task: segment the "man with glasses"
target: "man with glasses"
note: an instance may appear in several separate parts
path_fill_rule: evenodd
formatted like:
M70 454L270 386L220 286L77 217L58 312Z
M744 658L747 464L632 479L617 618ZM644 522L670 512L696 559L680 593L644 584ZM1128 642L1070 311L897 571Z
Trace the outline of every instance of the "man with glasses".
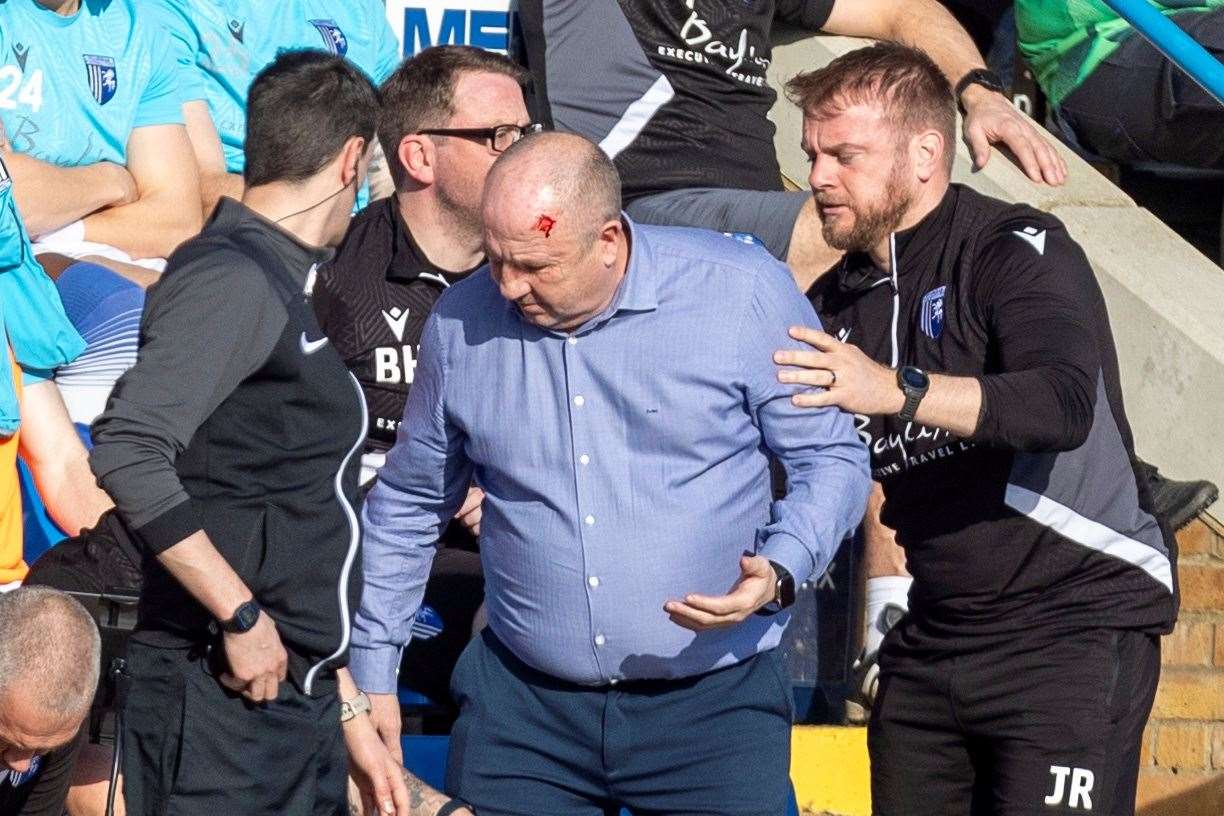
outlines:
M369 432L363 458L362 483L370 483L394 441L413 378L422 330L433 305L449 285L484 265L480 204L485 175L498 155L528 132L539 129L530 125L521 87L526 73L505 57L468 46L440 46L424 50L400 66L381 88L385 107L378 134L397 189L394 196L373 203L355 217L333 263L322 269L312 296L320 324L364 389L369 415ZM483 582L473 533L478 533L481 493L474 488L459 513L460 523L451 524L442 537L443 549L436 560L425 603L440 616L441 633L422 616L405 659L407 683L440 704L450 705L448 688L451 668L468 639L483 596ZM385 716L399 718L398 707L390 706Z

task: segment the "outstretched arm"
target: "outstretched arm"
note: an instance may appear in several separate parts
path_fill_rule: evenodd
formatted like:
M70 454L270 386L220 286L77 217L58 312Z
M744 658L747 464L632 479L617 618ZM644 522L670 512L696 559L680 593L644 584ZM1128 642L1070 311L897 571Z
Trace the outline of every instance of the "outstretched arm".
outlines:
M946 8L934 0L844 0L835 4L823 30L829 33L894 41L910 45L927 53L953 85L973 69L983 67L984 63L972 39ZM1066 181L1066 165L1053 146L1023 114L1003 95L972 84L963 94L961 100L965 110L964 137L977 168L984 167L990 156L991 144L1004 144L1016 157L1027 176L1034 181L1057 185Z

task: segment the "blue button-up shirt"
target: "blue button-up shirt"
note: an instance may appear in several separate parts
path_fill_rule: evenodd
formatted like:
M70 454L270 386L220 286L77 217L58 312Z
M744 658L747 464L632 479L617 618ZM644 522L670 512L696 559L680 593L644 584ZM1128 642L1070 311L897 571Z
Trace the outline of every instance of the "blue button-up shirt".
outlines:
M481 539L489 627L522 661L552 676L594 686L624 679L685 677L733 664L777 645L789 616L751 616L736 627L697 634L670 621L662 606L691 592L724 595L739 578L739 557L752 550L782 564L799 582L825 570L840 543L862 516L869 484L868 456L847 414L835 409L798 409L789 402L797 387L777 383L773 351L799 345L786 335L789 325L819 323L785 266L760 249L709 231L632 225L628 270L610 307L569 335L532 326L500 293L486 268L450 288L436 305L423 335L415 378L396 444L364 506L364 592L354 631L350 664L358 683L367 692L394 692L398 659L421 601L440 529L456 512L472 479L485 490ZM781 459L790 480L786 498L772 502L769 453Z

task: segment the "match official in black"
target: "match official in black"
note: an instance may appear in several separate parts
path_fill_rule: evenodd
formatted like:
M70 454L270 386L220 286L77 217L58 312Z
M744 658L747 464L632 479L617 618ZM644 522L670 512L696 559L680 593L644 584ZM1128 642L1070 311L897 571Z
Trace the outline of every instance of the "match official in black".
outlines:
M367 432L362 392L317 325L307 295L316 269L340 242L366 172L379 112L378 92L363 75L342 59L319 51L284 52L249 89L244 200L222 199L208 226L174 253L160 282L150 289L142 320L138 363L119 380L104 414L94 423L93 471L116 503L118 520L144 554L144 581L137 626L129 646L131 689L126 708L123 761L128 814L335 815L346 811L348 762L369 806L409 816L409 794L402 771L379 741L346 669L351 623L362 585L356 510L358 454Z

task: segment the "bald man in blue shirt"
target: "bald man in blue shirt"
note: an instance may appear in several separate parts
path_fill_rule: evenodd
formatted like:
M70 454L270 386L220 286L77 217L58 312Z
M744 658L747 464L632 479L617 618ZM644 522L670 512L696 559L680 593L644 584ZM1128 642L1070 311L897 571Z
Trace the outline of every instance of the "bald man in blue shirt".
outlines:
M796 584L824 571L840 543L862 516L869 484L866 451L843 411L803 414L791 401L795 388L777 383L771 361L775 347L789 345L787 326L817 321L786 267L763 250L702 230L637 226L620 212L620 181L603 152L579 136L552 133L527 138L500 157L486 183L483 212L489 267L448 289L426 325L416 377L397 442L365 506L364 594L352 642L352 669L359 685L374 695L376 723L389 746L398 744L395 667L420 601L440 527L455 513L472 479L485 490L481 537L489 627L460 658L451 683L462 710L452 737L446 792L488 814L595 816L625 806L638 813L781 814L787 805L792 701L778 646ZM769 457L782 462L790 482L785 498L771 503Z

